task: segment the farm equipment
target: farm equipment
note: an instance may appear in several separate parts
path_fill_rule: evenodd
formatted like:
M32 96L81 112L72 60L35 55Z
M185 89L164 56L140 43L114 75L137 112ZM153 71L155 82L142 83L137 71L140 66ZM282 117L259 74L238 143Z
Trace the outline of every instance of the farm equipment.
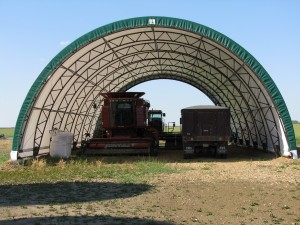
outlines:
M182 116L181 120L182 126L182 138L183 142L184 158L191 158L198 154L211 154L217 157L227 157L227 147L231 137L230 132L230 112L229 108L225 107L213 106L195 106L182 109L181 112Z
M148 125L148 111L150 106L149 102L140 97L145 94L142 92L114 92L100 94L104 97L104 106L103 104L100 118L99 127L95 132L92 138L87 138L82 145L82 150L84 154L99 154L103 155L126 154L142 154L157 155L158 137L158 132L155 128Z
M148 111L148 120L149 126L150 126L155 129L160 133L164 132L164 124L163 117L165 117L165 113L164 113L160 110L153 110L153 109Z
M165 117L165 113L162 112L162 110L155 110L151 109L153 110L149 110L148 114L149 122L149 126L150 126L158 131L158 135L159 139L160 140L164 142L164 146L160 146L161 149L169 149L167 150L174 149L181 149L182 147L182 137L180 132L174 132L175 124L175 122L168 122L168 124L165 128L165 125L163 117Z

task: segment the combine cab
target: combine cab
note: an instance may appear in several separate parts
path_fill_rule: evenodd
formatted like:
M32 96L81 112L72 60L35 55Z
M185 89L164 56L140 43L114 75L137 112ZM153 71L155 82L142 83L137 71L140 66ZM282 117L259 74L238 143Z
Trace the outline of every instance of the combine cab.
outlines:
M92 138L85 140L82 146L82 150L84 154L99 154L103 155L126 154L140 154L157 155L158 137L158 131L154 128L149 126L147 122L148 120L148 110L151 104L142 98L140 97L145 94L142 92L117 92L115 93L104 93L100 94L104 97L104 104L102 108L99 127Z

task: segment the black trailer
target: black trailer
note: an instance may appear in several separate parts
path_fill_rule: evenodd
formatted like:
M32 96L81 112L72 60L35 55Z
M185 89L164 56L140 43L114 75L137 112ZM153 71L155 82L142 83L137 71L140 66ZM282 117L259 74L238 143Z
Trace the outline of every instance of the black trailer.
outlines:
M211 154L217 157L227 157L227 147L231 137L230 130L230 112L229 108L225 107L215 106L193 106L181 110L182 135L184 155L184 158L191 158L198 154Z

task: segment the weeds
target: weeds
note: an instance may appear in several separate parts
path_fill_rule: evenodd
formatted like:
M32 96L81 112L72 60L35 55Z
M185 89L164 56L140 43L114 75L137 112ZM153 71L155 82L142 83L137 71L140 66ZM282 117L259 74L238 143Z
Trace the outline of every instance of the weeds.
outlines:
M249 204L252 206L258 206L260 204L258 203L253 201Z
M0 140L0 165L9 160L9 156L11 148L12 140L10 139L3 139L5 140Z
M213 212L209 211L205 214L208 216L212 216L213 214Z
M203 167L202 170L210 170L212 168L207 167Z
M45 169L47 165L47 163L45 159L34 159L33 161L32 159L31 167L32 169L37 170Z
M282 209L286 210L290 209L290 207L286 205L285 205L281 207Z
M28 163L28 166L12 166L8 164L2 165L2 167L9 167L9 170L5 169L0 170L0 178L3 184L33 183L40 182L48 182L50 183L62 181L83 180L106 179L112 179L124 183L147 183L150 178L158 174L167 173L175 173L180 172L180 170L170 166L163 162L151 159L128 163L124 163L118 164L107 162L104 160L90 160L83 158L79 158L68 160L46 158L48 159L35 159Z

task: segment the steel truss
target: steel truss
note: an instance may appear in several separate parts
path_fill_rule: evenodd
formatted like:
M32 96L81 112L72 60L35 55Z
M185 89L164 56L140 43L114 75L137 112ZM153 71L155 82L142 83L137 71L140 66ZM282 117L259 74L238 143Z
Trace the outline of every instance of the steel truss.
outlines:
M203 36L182 30L171 28L165 28L153 26L122 31L98 39L88 44L76 52L62 63L50 76L37 97L27 118L34 116L37 120L33 135L32 150L49 146L50 140L49 130L56 128L74 133L75 142L80 143L86 133L93 133L100 116L100 108L103 100L99 93L113 91L125 91L138 84L156 79L166 79L177 80L191 85L203 92L216 104L231 107L231 128L235 136L235 141L241 145L258 147L264 149L273 149L279 155L280 143L278 129L278 114L270 97L261 81L252 70L231 52L224 47ZM22 135L21 144L26 142L29 134ZM28 119L25 125L24 131L32 121Z

